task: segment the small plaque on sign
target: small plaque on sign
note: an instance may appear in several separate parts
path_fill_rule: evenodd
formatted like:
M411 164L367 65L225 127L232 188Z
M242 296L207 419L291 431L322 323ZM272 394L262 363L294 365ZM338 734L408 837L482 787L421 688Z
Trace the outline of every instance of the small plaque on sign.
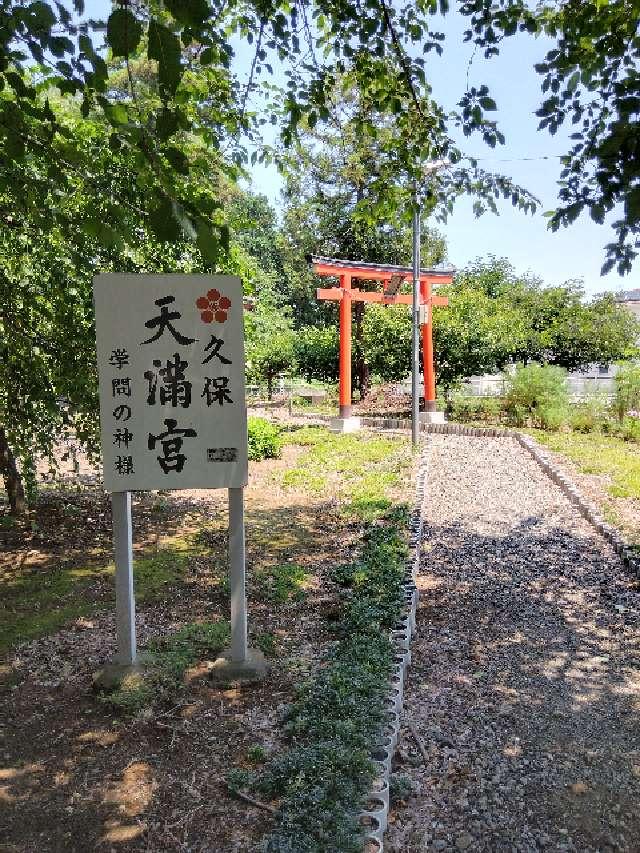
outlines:
M105 489L116 492L149 489L239 488L247 484L247 431L244 370L243 297L241 280L237 277L194 275L138 275L114 274L97 276L94 282L102 444Z

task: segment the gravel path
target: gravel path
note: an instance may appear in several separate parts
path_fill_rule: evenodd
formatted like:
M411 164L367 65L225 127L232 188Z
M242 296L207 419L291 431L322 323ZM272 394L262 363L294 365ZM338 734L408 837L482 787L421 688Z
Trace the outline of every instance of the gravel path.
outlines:
M428 761L421 756L407 724L396 758L396 776L410 776L415 791L394 811L384 849L398 853L421 851L640 851L640 583L627 575L616 556L521 447L511 440L432 435L427 442L429 469L424 510L425 522L418 629L405 696L405 715L422 741Z

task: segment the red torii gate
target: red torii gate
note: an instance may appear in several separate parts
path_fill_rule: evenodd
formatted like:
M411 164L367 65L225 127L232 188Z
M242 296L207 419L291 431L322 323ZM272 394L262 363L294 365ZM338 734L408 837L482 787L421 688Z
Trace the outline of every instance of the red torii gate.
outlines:
M339 287L317 289L317 298L323 300L334 300L339 302L340 345L339 356L339 419L351 418L351 302L356 301L386 304L412 304L412 294L389 293L391 280L413 281L413 270L402 266L364 263L311 255L310 260L316 275L337 277L340 283ZM425 411L435 411L436 389L433 350L432 321L432 305L446 306L449 299L432 294L433 285L451 284L454 270L441 270L430 268L420 270L420 304L426 308L426 317L421 318L423 350L423 366ZM352 287L353 279L383 281L383 292L368 292Z

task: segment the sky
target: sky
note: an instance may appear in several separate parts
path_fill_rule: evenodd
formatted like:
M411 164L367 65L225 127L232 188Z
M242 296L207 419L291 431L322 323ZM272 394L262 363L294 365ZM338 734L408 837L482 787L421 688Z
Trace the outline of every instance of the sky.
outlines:
M614 238L610 227L593 223L587 216L582 216L568 228L552 233L543 214L556 206L560 164L557 156L568 151L570 127L552 137L546 130L538 132L535 111L541 101L540 77L534 70L533 65L543 58L551 42L524 34L503 41L500 55L486 61L479 50L469 68L474 46L463 42L464 19L453 13L434 20L434 29L441 29L446 35L444 56L430 55L427 74L435 98L447 109L453 108L465 89L468 68L470 85L486 84L498 107L495 116L507 142L491 150L479 137L457 139L464 153L478 157L483 168L505 174L538 196L541 203L536 213L526 215L513 208L510 203L499 203L499 216L488 213L479 218L474 217L471 200L460 199L446 225L437 225L447 239L449 260L458 269L477 258L492 255L508 258L518 273L530 272L549 284L558 284L571 279L582 279L588 294L636 288L640 283L637 271L622 278L614 271L605 277L600 276L605 244ZM281 210L281 181L275 167L258 166L251 170L251 189L267 196L277 211ZM110 6L108 0L88 0L87 15L107 17ZM247 56L237 55L239 73L247 70L254 49L248 48Z
M552 44L523 33L503 42L500 56L485 61L480 50L474 57L469 73L469 86L487 84L499 108L493 115L506 138L505 144L492 149L484 144L480 136L456 139L464 153L478 157L483 168L507 175L538 197L541 203L536 213L526 215L513 208L509 202L499 203L499 217L488 212L478 219L474 216L470 199L460 199L446 225L436 224L447 240L449 261L459 269L477 258L492 255L508 258L519 273L531 272L549 284L558 284L571 279L582 279L588 294L634 288L640 284L637 272L621 278L615 271L604 277L599 276L605 258L604 246L614 238L610 227L593 223L588 216L582 216L569 228L553 233L547 229L547 219L543 214L556 206L560 168L559 156L569 149L569 135L573 129L561 129L555 136L537 129L538 120L534 113L541 101L541 78L533 69ZM474 46L463 42L465 19L452 12L433 27L446 33L444 56L430 58L426 73L435 97L446 109L453 109L466 87L466 76ZM278 209L280 205L281 182L275 168L255 167L253 171L253 188L265 194Z

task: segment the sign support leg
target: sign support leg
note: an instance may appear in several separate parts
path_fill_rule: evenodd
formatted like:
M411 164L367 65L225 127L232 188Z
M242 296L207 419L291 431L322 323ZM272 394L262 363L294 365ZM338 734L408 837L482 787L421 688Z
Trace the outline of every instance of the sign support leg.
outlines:
M245 570L244 494L244 488L229 488L228 493L229 515L229 558L231 605L231 658L234 663L244 663L247 659L247 612Z
M135 604L133 578L131 492L113 492L112 497L113 537L114 542L116 599L117 663L126 666L135 664L137 655L135 617Z

